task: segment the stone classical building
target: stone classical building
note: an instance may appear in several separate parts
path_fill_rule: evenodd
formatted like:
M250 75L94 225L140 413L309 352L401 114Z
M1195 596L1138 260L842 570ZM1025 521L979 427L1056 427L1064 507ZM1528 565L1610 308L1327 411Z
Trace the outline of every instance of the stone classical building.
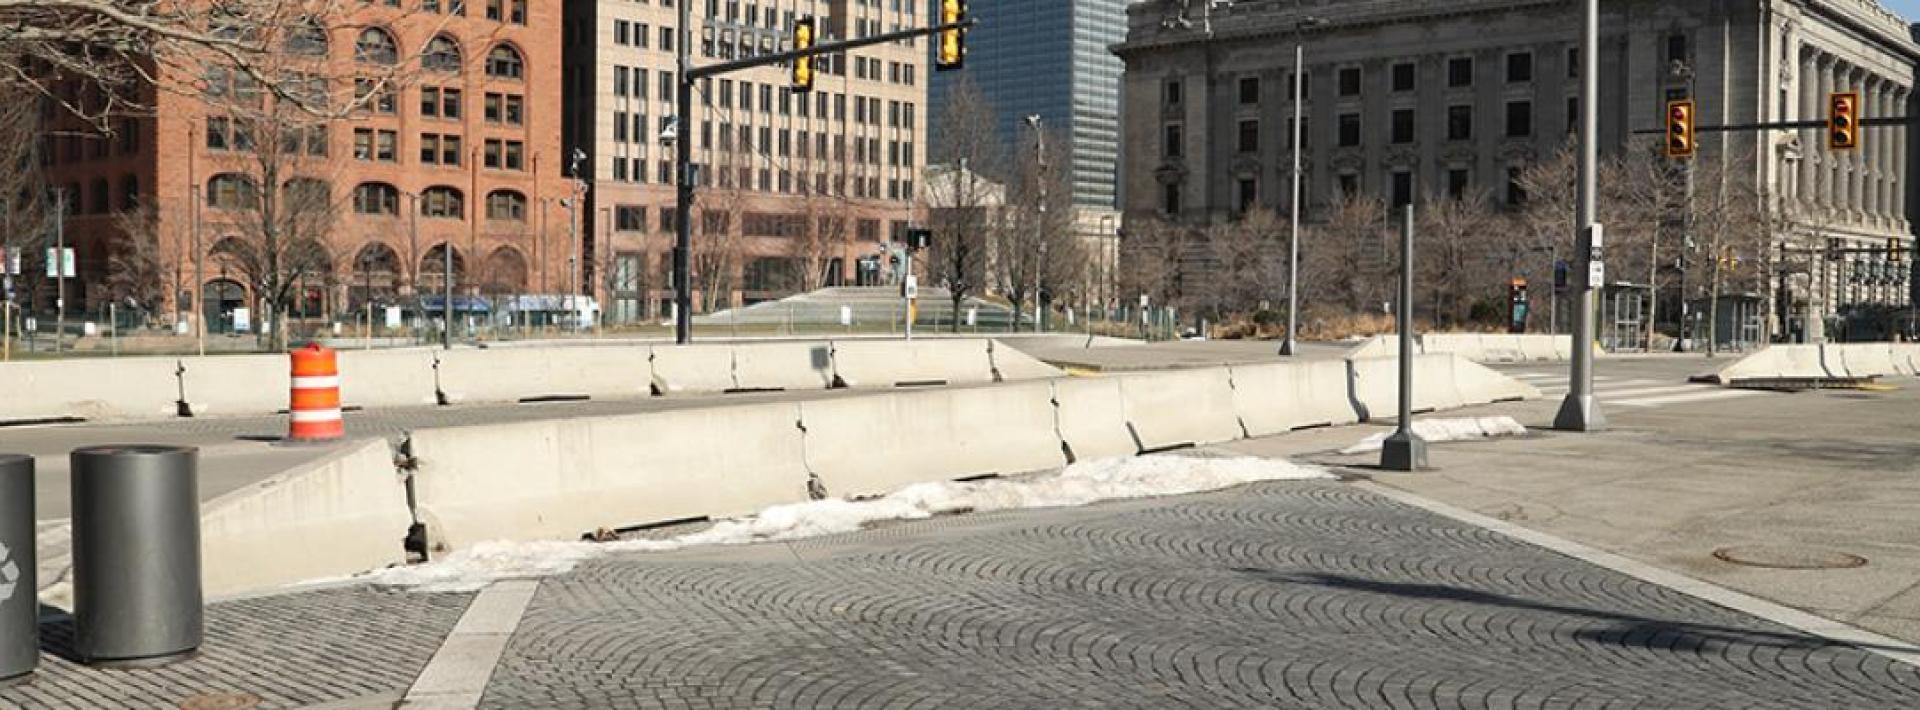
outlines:
M708 79L696 89L693 121L679 129L679 138L694 141L693 159L705 176L696 199L694 281L696 308L720 309L789 295L799 290L854 283L859 259L879 253L913 221L920 168L925 165L929 56L925 40L867 47L820 61L812 93L791 93L787 68L774 65ZM691 32L677 32L679 8L670 0L571 0L566 3L566 146L586 153L578 176L587 186L580 239L586 292L599 294L613 323L669 316L675 197L672 148L660 139L674 108L676 42L689 36L696 67L788 49L795 19L815 17L821 42L860 37L929 24L926 3L859 0L693 0Z
M1123 209L1128 218L1158 215L1193 224L1228 219L1250 207L1293 208L1289 194L1294 44L1305 42L1303 191L1307 218L1341 191L1366 191L1400 203L1430 192L1484 191L1500 201L1520 198L1512 183L1524 166L1558 150L1574 127L1581 71L1575 54L1581 4L1570 0L1237 0L1153 0L1130 6L1128 38L1113 49L1125 61ZM1905 21L1872 0L1756 0L1745 2L1611 0L1602 3L1600 129L1603 151L1620 151L1634 130L1661 128L1667 100L1691 95L1698 101L1701 125L1821 119L1830 90L1860 91L1867 116L1904 115L1910 107L1920 52ZM1868 129L1862 151L1828 152L1818 130L1704 134L1700 160L1750 154L1758 178L1802 217L1793 241L1884 247L1889 238L1912 239L1912 190L1907 177L1911 145L1903 129ZM1786 289L1794 302L1828 312L1847 303L1906 303L1905 288L1892 281L1854 285L1849 264L1820 262ZM1308 16L1323 22L1303 29Z

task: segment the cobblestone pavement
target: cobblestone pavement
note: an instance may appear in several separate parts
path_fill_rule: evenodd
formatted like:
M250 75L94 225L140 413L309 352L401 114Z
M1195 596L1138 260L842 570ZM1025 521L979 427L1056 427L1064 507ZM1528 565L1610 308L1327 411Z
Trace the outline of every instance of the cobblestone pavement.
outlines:
M489 685L484 707L987 707L1435 707L1920 707L1920 671L1880 656L1844 647L1336 483L1268 483L1214 494L1075 509L971 516L890 527L816 542L602 559L544 582Z
M269 708L300 707L405 691L464 612L472 595L383 592L365 588L346 588L216 603L207 608L204 643L198 656L166 667L141 670L90 669L73 661L71 619L41 623L43 662L30 683L0 688L0 708Z

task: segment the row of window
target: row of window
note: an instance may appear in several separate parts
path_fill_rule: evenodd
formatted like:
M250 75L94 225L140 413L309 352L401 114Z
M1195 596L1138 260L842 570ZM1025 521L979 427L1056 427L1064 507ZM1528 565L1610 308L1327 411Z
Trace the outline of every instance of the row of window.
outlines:
M353 159L364 161L399 163L398 131L383 129L355 128ZM461 166L462 138L456 134L422 133L420 137L419 150L420 163L430 165ZM483 168L520 171L525 170L525 145L521 140L485 139L482 143L481 158Z
M40 158L43 165L50 165L137 154L141 149L141 121L135 117L115 120L113 137L69 132L56 135L52 132L43 132L40 138Z
M1508 83L1533 82L1535 74L1535 57L1532 51L1514 51L1505 55L1505 78ZM1475 59L1469 56L1448 58L1446 62L1446 85L1450 88L1468 88L1474 85ZM1388 75L1390 91L1397 93L1413 92L1417 85L1418 66L1412 62L1399 62L1391 65ZM1338 96L1357 97L1363 94L1363 80L1361 67L1338 67L1336 75ZM1262 79L1256 75L1239 78L1237 85L1237 102L1241 105L1258 105L1262 98ZM1688 38L1683 33L1668 36L1666 55L1669 62L1686 62L1688 58ZM1169 107L1181 105L1183 98L1182 83L1174 79L1164 86L1164 101ZM1578 47L1569 47L1566 51L1566 77L1576 80L1580 75L1580 59ZM1297 74L1290 74L1287 86L1287 100L1294 94ZM1298 88L1301 93L1310 93L1311 77L1309 73L1304 84Z
M436 86L424 86L419 89L420 113L423 117L457 120L464 115L465 90L459 88ZM483 92L483 120L490 124L516 126L525 125L525 98L521 93ZM356 79L355 96L356 105L364 112L379 115L394 115L398 113L398 100L390 85L377 79Z
M1393 170L1386 174L1388 205L1395 208L1414 203L1416 196L1414 172L1407 170ZM1259 179L1250 177L1236 179L1234 186L1234 211L1238 214L1245 214L1258 207L1260 199ZM1469 168L1455 167L1445 170L1445 196L1450 199L1469 199L1472 195L1472 174ZM1508 166L1507 179L1501 199L1508 207L1517 207L1526 203L1527 195L1522 179L1523 169L1518 166ZM1161 208L1164 215L1177 216L1182 208L1182 186L1176 183L1163 185ZM1359 173L1345 172L1336 176L1335 188L1342 197L1356 197L1361 191ZM1303 197L1307 187L1303 182L1301 188Z
M725 189L753 190L773 194L813 194L866 199L884 199L896 201L913 201L915 194L915 180L891 178L886 181L884 193L880 177L829 175L823 172L811 174L784 169L742 167L708 172L706 165L695 165L696 172L710 176L702 183ZM609 158L612 177L615 182L649 183L648 159L616 157ZM672 160L654 160L653 183L665 185L674 184Z
M393 34L384 28L370 27L361 31L356 40L354 54L355 60L360 63L391 66L398 63L400 56L399 45ZM424 70L441 73L461 73L463 65L462 54L457 41L449 35L441 34L430 39L420 59ZM501 42L495 44L486 54L483 69L488 77L517 81L525 78L525 60L520 51L508 43Z
M218 209L252 209L258 205L258 188L252 177L236 173L222 173L209 178L205 199L207 206ZM378 182L365 182L355 186L352 197L353 209L357 214L398 216L401 191L392 185ZM447 186L431 186L421 191L416 201L420 215L427 218L465 219L465 193L458 188ZM509 189L498 189L487 194L486 215L489 220L525 222L527 214L527 198L522 192ZM331 201L331 187L326 181L309 178L294 178L283 185L283 195L289 203L313 200L323 204Z
M527 25L528 0L485 0L484 16L487 20L519 25ZM468 0L419 0L418 7L424 12L465 17L468 13ZM402 0L377 0L378 4L396 8L402 7ZM376 0L361 0L362 4L375 4Z
M1503 136L1507 138L1528 138L1534 135L1534 109L1532 100L1507 101ZM1475 134L1475 113L1473 105L1454 105L1447 107L1445 127L1447 141L1472 141ZM1389 143L1399 145L1410 144L1416 141L1417 127L1417 111L1411 108L1393 109L1389 117L1387 137ZM1336 146L1341 147L1358 147L1363 143L1362 114L1350 112L1337 115ZM1258 153L1261 149L1260 119L1240 119L1237 124L1235 147L1237 153ZM1182 124L1172 123L1164 127L1162 155L1172 160L1183 156L1185 135ZM1578 111L1577 97L1567 99L1567 132L1577 130ZM1285 121L1280 143L1284 149L1292 149L1293 122L1290 118ZM1311 147L1310 123L1303 119L1301 129L1303 147Z
M61 193L66 201L66 211L71 214L105 214L114 210L114 203L109 180L105 178L95 178L84 192L80 183L70 183L62 188ZM121 178L119 209L130 210L138 207L141 199L140 182L137 176L129 174Z

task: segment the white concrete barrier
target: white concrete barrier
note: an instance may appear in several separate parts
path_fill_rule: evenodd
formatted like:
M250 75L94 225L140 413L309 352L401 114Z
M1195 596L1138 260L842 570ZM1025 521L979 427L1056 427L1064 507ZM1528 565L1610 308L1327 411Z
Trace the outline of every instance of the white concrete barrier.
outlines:
M915 483L951 480L991 474L1015 474L1056 468L1065 465L1062 443L1056 429L1052 386L1045 381L981 387L898 392L802 402L799 406L805 431L805 458L808 469L821 480L830 496L845 498L881 494Z
M714 394L736 389L739 385L735 375L735 347L723 344L691 344L687 345L659 345L651 348L651 391L659 395L700 394Z
M1124 400L1119 379L1105 377L1101 378L1060 378L1052 381L1058 433L1075 461L1137 455L1140 448L1129 427L1124 412Z
M643 346L457 349L438 353L438 387L446 403L509 402L541 398L578 397L625 399L649 396L651 389L650 349Z
M885 388L905 385L932 384L962 385L991 383L995 380L988 341L983 339L920 339L915 341L893 340L837 340L833 342L833 358L837 382L851 388Z
M1347 388L1347 365L1341 361L1329 360L1231 366L1234 408L1248 436L1270 436L1304 428L1355 423L1358 418Z
M1484 366L1455 356L1450 367L1454 386L1462 402L1467 405L1476 405L1507 401L1538 399L1543 395L1536 387Z
M1859 343L1831 344L1827 346L1831 351L1837 350L1839 359L1849 376L1856 377L1892 376L1900 373L1892 357L1892 343L1876 342L1874 343Z
M186 399L194 416L222 416L270 414L288 409L290 393L290 357L284 354L259 354L181 358L180 364L185 369L181 376L185 387Z
M1397 357L1398 349L1398 341L1396 336L1374 335L1363 340L1344 355L1345 359L1360 359L1382 357ZM1424 352L1420 339L1416 338L1414 344L1414 350L1417 355Z
M1388 420L1398 417L1399 401L1399 363L1397 357L1347 361L1353 396L1358 414L1365 420ZM1412 409L1416 414L1460 407L1468 403L1456 380L1456 361L1473 364L1455 353L1432 353L1415 358Z
M392 350L342 351L338 357L341 381L341 396L343 406L366 408L426 406L437 404L437 395L435 350L423 348L409 348Z
M833 383L832 344L827 341L741 344L733 346L734 389L750 391L778 390L809 391L830 389Z
M1920 373L1920 344L1894 344L1893 349L1894 364L1902 375L1913 376Z
M351 442L336 452L260 482L229 492L203 505L201 524L204 588L209 595L224 595L327 577L341 576L405 562L404 540L411 522L404 485L386 440Z
M1829 359L1819 345L1805 344L1784 345L1772 345L1745 356L1705 378L1727 386L1741 380L1781 378L1819 378L1831 376L1844 376L1844 368L1839 361L1837 353Z
M1522 362L1528 359L1524 352L1524 341L1531 336L1511 334L1484 334L1480 336L1481 350L1485 359L1475 361L1490 362Z
M1065 376L1064 372L1024 353L1000 341L989 341L989 352L992 369L998 381L1019 381L1056 378Z
M177 416L181 395L176 358L141 357L137 358L85 359L0 364L0 422L10 422L70 418L95 420L146 419Z
M1471 333L1431 333L1419 336L1421 353L1451 353L1460 355L1474 361L1486 361L1488 357L1480 335ZM1388 357L1397 357L1397 346L1388 351Z
M808 500L798 404L739 405L620 416L538 421L488 426L421 430L411 434L409 449L416 462L415 489L417 509L434 545L453 549L492 539L575 539L594 530L701 517L747 514L771 505Z
M1528 361L1553 361L1561 359L1559 354L1561 346L1571 353L1570 337L1565 336L1543 335L1516 335L1522 359Z
M1119 376L1126 416L1144 452L1189 445L1203 445L1242 438L1244 432L1235 413L1233 388L1229 370L1223 367L1136 373Z

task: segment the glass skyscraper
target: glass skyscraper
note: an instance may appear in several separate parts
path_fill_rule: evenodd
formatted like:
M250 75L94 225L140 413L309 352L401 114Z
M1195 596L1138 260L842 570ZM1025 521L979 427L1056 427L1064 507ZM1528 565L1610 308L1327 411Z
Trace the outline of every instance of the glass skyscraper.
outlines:
M1024 121L1028 115L1040 115L1049 131L1071 135L1075 205L1112 210L1117 207L1121 62L1107 47L1125 40L1127 0L969 0L968 11L981 23L969 34L965 73L971 75L996 110L1001 135L1008 146L1031 150L1033 138ZM960 74L936 71L930 93L932 110L943 111L945 91ZM942 140L936 131L930 140Z

